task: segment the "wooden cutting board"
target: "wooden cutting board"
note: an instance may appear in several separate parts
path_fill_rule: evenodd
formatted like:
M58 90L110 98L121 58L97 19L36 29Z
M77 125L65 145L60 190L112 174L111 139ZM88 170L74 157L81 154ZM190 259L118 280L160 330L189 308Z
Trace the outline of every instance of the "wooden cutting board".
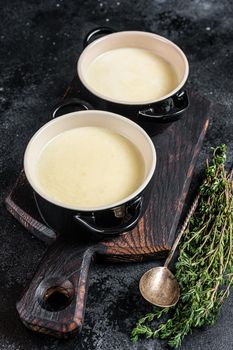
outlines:
M165 256L171 247L182 212L184 203L189 187L194 168L208 125L208 117L210 106L210 102L193 92L189 93L190 101L190 107L181 119L169 125L164 129L153 130L151 137L157 151L157 163L155 181L150 203L146 212L134 229L108 241L96 242L83 245L77 242L66 241L50 228L43 223L35 205L31 189L22 171L12 191L6 199L7 208L14 217L21 222L28 231L44 242L51 244L46 253L41 264L24 296L16 305L21 318L25 325L33 330L61 337L65 337L75 332L80 331L83 323L88 276L90 262L98 256L107 261L128 262L159 258ZM76 96L80 98L77 83L73 81L65 97Z

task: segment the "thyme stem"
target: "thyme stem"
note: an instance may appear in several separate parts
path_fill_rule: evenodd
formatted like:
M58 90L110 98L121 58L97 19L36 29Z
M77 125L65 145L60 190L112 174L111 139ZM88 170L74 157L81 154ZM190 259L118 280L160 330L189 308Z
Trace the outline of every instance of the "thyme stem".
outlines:
M226 158L226 145L221 145L213 150L213 156L211 162L206 161L206 168L205 179L200 188L200 193L199 202L195 212L190 219L189 224L179 245L180 252L176 268L176 277L181 287L181 299L175 307L163 309L154 307L153 311L138 321L132 332L131 337L133 341L137 341L140 336L144 336L147 338L155 338L167 339L168 344L175 349L180 346L184 337L191 332L194 327L213 324L224 301L228 297L233 284L233 186L232 181L233 169L227 177L224 165ZM168 318L154 328L153 322L166 314ZM152 323L151 327L146 324Z

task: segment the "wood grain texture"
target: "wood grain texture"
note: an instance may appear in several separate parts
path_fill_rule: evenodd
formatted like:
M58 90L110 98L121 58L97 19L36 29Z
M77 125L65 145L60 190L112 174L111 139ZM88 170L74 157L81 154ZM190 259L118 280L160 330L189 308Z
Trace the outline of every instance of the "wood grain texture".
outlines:
M82 246L76 242L66 241L50 228L43 223L37 210L33 197L32 191L22 171L12 191L6 199L6 205L11 214L24 225L27 230L40 239L49 244L53 243L46 253L28 289L22 298L17 304L17 309L22 320L26 326L32 330L61 337L65 337L76 332L80 332L83 322L88 280L88 272L91 260L97 257L106 261L129 262L159 258L167 254L175 237L176 231L190 183L194 168L208 125L209 102L192 92L190 98L190 107L182 119L171 124L162 132L152 136L157 152L157 164L153 189L149 205L144 215L134 229L110 240ZM44 302L46 295L52 291L59 290L64 297L68 292L69 305L60 310L49 310ZM66 96L79 96L74 82L67 92Z
M48 250L41 263L26 292L17 304L17 309L23 323L31 330L52 335L58 337L67 337L75 332L81 332L84 316L89 267L94 250L94 246L80 246L75 241L69 242L59 238ZM53 302L49 304L49 297L53 296ZM57 294L54 300L54 292Z
M35 236L45 242L49 244L56 240L58 235L50 228L43 224L40 216L35 204L32 191L26 179L24 171L22 170L12 190L5 200L6 206L9 212L30 232Z

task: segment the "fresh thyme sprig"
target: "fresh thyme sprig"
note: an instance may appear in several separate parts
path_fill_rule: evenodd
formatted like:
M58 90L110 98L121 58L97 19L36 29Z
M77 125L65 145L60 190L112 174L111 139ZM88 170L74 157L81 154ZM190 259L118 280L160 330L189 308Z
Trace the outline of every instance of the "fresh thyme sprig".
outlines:
M180 254L176 266L176 276L181 288L181 299L175 307L163 309L154 307L151 313L140 319L132 331L131 335L132 341L137 341L139 337L167 339L168 343L171 347L176 348L180 346L184 337L191 332L194 327L200 327L204 325L212 325L215 321L218 313L224 301L228 296L233 285L233 184L231 175L227 176L224 167L226 156L226 145L221 145L213 150L213 156L210 165L207 161L205 179L200 188L200 196L198 206L189 223L179 247ZM161 318L167 313L167 319L163 321L154 329L147 324Z

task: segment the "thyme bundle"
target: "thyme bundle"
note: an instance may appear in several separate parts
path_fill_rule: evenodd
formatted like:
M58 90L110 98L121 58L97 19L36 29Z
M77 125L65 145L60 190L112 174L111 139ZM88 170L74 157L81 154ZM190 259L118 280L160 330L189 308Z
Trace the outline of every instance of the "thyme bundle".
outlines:
M176 348L180 346L185 335L191 333L193 328L213 324L220 309L224 301L228 296L233 283L233 234L232 230L233 224L233 186L231 173L228 177L224 168L226 157L226 145L221 145L213 150L213 155L211 163L206 165L205 179L200 188L200 196L197 208L191 218L188 226L184 234L183 239L179 245L180 254L176 266L176 276L181 288L181 297L178 303L175 307L162 309L155 306L152 312L139 320L132 331L131 335L132 341L137 341L140 335L149 338L155 338L166 339L171 347ZM149 326L148 323L162 318L160 324L155 329ZM166 313L166 319L163 318Z

